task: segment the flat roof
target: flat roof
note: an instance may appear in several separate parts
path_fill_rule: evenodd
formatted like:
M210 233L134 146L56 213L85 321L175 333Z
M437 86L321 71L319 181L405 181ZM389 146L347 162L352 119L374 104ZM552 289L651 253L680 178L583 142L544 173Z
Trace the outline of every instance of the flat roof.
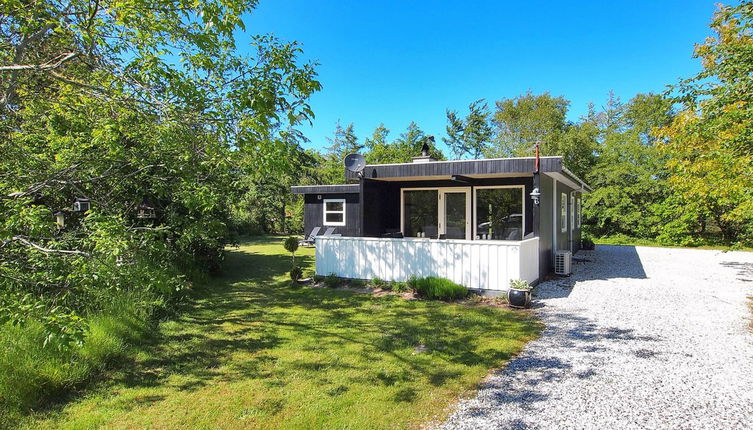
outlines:
M336 184L334 185L316 185L296 186L292 186L290 191L294 194L332 194L355 193L359 193L360 189L360 184Z
M363 177L375 180L417 180L421 178L431 178L459 176L478 177L494 177L527 176L532 175L535 167L535 157L515 157L509 158L440 161L435 161L415 163L378 164L366 165L363 171ZM567 169L563 163L563 156L546 156L540 158L540 173L547 174L558 179L570 182L580 188L590 191L591 187ZM351 180L359 180L357 173L346 170L346 179Z

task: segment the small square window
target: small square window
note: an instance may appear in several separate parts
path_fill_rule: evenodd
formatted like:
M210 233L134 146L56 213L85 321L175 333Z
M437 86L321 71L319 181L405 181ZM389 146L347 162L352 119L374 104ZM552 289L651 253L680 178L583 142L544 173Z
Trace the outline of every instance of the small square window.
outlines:
M323 199L323 224L327 226L346 226L345 215L346 208L345 199Z

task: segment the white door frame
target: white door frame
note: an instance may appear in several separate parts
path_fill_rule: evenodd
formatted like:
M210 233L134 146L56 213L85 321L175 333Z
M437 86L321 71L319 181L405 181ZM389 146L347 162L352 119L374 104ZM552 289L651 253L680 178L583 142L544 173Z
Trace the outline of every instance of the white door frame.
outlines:
M471 186L466 187L427 187L405 188L400 188L400 225L401 231L405 232L404 219L404 191L422 191L435 190L438 194L438 234L446 234L445 211L444 203L445 201L444 195L447 193L459 193L464 192L466 195L466 219L465 240L471 240Z
M446 234L446 209L445 205L446 200L445 195L449 193L465 193L465 240L471 240L471 187L453 187L449 188L439 188L439 230L440 234Z

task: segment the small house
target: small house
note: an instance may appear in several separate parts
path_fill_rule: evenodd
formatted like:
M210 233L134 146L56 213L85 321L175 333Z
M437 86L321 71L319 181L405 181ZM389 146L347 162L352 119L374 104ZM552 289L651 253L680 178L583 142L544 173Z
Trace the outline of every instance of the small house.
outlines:
M507 290L511 278L535 283L553 270L556 262L560 273L569 270L569 257L580 248L582 194L591 191L589 186L566 168L561 156L437 161L425 154L408 163L367 165L357 171L345 171L349 184L293 186L291 191L304 196L304 233L308 236L317 226L322 232L332 228L334 234L316 237L316 274L350 278L406 281L410 276L437 276L447 278L474 290Z

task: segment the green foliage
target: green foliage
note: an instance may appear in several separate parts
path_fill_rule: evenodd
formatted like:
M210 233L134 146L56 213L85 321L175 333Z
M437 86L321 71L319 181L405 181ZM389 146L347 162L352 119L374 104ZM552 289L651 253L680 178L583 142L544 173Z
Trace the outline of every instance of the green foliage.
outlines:
M434 143L427 139L427 135L420 128L415 122L411 122L408 126L405 132L401 133L393 142L387 142L387 136L390 132L382 125L378 126L371 138L366 139L365 144L365 152L364 156L367 162L371 164L398 163L402 163L411 162L413 157L420 156L422 147L425 143L429 144L429 154L437 160L443 160L444 156Z
M119 360L131 357L136 350L132 346L143 342L150 334L152 327L149 321L151 316L143 306L145 298L139 294L130 293L113 296L111 304L96 313L86 316L87 326L81 346L74 348L65 348L62 339L58 337L49 338L49 328L36 319L30 318L17 325L6 324L0 325L0 408L16 415L40 406L51 400L58 398L66 392L81 386Z
M749 91L753 83L753 4L747 1L735 6L720 6L711 23L713 35L695 48L695 56L702 60L703 70L695 76L681 82L673 88L674 101L681 104L680 111L672 123L661 130L661 134L666 143L660 147L669 158L667 165L670 172L668 183L673 193L673 198L664 210L668 228L661 237L668 239L690 235L696 238L704 234L712 222L726 241L742 246L753 243L753 146L750 141L753 128L753 92Z
M322 281L327 288L335 288L339 287L342 283L342 280L334 274L329 274L322 279Z
M509 288L518 290L529 291L533 288L527 281L523 280L515 279L511 279L510 282Z
M397 293L401 293L411 291L411 289L406 282L395 281L388 283L388 288L392 291Z
M419 296L427 299L449 301L458 300L467 297L469 293L468 289L445 278L431 277L423 278L412 278L409 283Z
M467 155L473 159L477 159L481 157L493 137L493 130L490 122L491 114L485 100L481 99L473 102L469 105L469 114L462 120L456 111L447 110L446 114L448 122L446 129L448 137L442 139L450 148L456 159L460 159Z
M212 279L201 299L187 304L185 312L189 317L160 324L157 334L160 342L143 351L122 376L110 378L95 391L73 398L64 406L33 414L21 427L44 429L71 428L256 428L389 429L418 428L446 417L457 398L472 389L494 368L502 367L539 333L542 327L528 314L487 307L475 307L424 300L406 300L396 297L377 297L340 289L271 287L288 276L289 255L281 246L282 238L265 237L242 242L239 248L229 250L225 263L227 276ZM313 248L300 249L298 258L309 271L313 264Z
M655 237L662 225L658 207L668 198L665 180L667 175L664 166L666 160L656 145L655 129L669 123L672 119L671 102L659 95L641 94L625 105L611 98L605 111L592 116L592 122L598 125L600 141L598 158L594 168L586 175L586 181L594 188L594 192L584 195L583 213L590 232L598 236L610 234L625 234L640 237Z
M289 274L292 281L297 281L302 278L303 271L301 267L297 266L293 266L290 271Z
M385 281L378 277L375 277L370 281L371 285L377 288L383 288L387 287L389 283Z
M296 251L297 251L299 246L299 242L297 238L295 237L288 237L284 242L283 246L286 250L287 251L294 255Z

